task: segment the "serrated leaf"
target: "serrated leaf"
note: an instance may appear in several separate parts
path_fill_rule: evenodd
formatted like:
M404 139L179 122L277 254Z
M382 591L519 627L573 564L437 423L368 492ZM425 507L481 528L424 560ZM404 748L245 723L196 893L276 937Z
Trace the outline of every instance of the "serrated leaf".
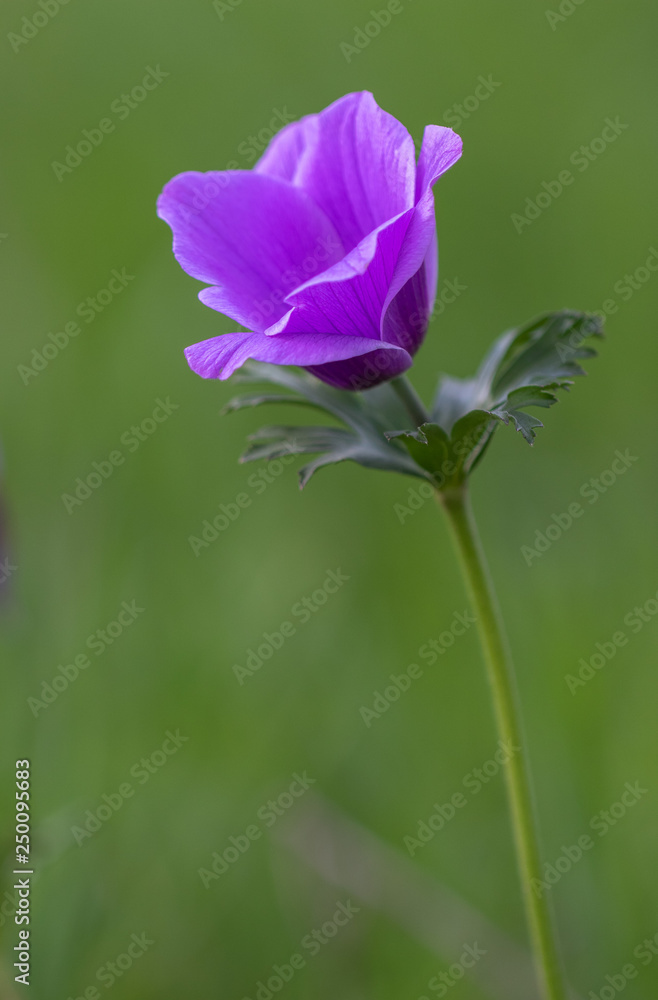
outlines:
M261 459L279 458L287 454L303 454L342 450L352 445L354 435L340 428L311 425L300 427L276 426L263 427L249 437L250 445L247 451L241 456L240 461L245 462Z
M452 429L451 440L451 455L456 467L453 480L458 481L470 473L482 457L492 437L495 427L495 423L489 412L482 410L472 410L455 422Z
M523 328L512 337L505 353L495 369L491 395L495 398L525 385L547 385L553 382L569 381L574 377L586 374L577 360L595 356L596 352L591 347L583 346L584 341L593 336L602 337L602 322L599 318L581 313L561 312L547 315Z
M370 468L393 471L429 480L440 490L460 484L482 459L498 423L511 424L532 445L537 428L543 426L538 417L525 411L531 407L547 408L558 402L558 389L568 389L575 376L586 374L578 362L597 353L583 342L589 338L602 336L602 320L583 313L567 311L545 314L523 326L506 332L495 341L473 378L442 377L429 420L419 427L409 426L411 418L401 400L409 393L397 392L391 382L363 392L351 392L330 387L306 372L250 361L233 380L248 384L263 383L277 389L246 393L228 402L223 413L273 403L310 407L332 417L341 426L267 426L251 436L243 461L279 458L287 454L318 454L299 471L302 488L320 467L349 460Z
M326 385L308 374L252 361L240 372L239 381L243 383L269 383L288 391L284 393L259 392L246 394L229 401L223 413L270 403L305 405L319 410L341 422L342 427L308 426L279 426L265 427L250 437L250 445L240 461L279 458L286 454L318 453L319 457L300 469L300 483L303 488L317 470L323 466L350 460L367 467L393 471L424 478L429 478L398 443L387 440L384 432L404 420L406 415L395 393L386 385L361 393L342 391Z
M491 414L485 411L475 410L460 418L453 426L450 436L436 423L425 423L414 432L404 431L395 432L386 436L396 438L404 443L415 462L431 474L434 484L439 488L444 489L456 485L463 480L483 452L491 436L495 423Z
M235 397L226 404L221 411L221 415L225 415L231 412L237 411L241 409L258 406L271 403L281 403L285 404L309 406L313 405L306 399L288 394L276 394L254 393Z
M537 417L531 414L525 413L522 407L535 406L541 406L546 407L552 405L558 401L558 397L553 394L547 396L543 390L538 389L537 394L531 395L526 392L529 387L524 387L511 393L489 411L494 418L507 425L511 422L515 429L520 432L529 445L533 445L535 436L535 430L544 426L543 422ZM556 387L566 388L566 386L557 386Z
M431 475L435 481L443 475L441 470L448 458L450 441L448 436L438 424L426 423L414 431L401 431L387 432L386 436L391 440L399 440L404 444L414 461Z
M506 332L492 346L475 377L468 379L442 378L432 410L432 418L451 434L457 423L469 412L478 411L487 413L496 420L514 426L531 445L535 436L535 430L544 425L538 418L523 411L528 407L549 407L558 401L557 390L569 388L574 378L585 374L578 360L595 356L596 352L583 342L589 338L602 336L602 321L596 316L569 311L543 315L522 327Z

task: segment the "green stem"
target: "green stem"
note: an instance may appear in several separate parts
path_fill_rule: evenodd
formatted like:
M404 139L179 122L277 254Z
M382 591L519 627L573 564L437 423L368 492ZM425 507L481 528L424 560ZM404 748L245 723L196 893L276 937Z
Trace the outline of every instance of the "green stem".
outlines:
M495 715L500 739L518 749L505 766L505 776L520 877L537 970L546 1000L567 1000L549 905L544 895L537 894L532 887L542 881L538 840L531 785L524 744L513 669L498 605L465 486L438 494L451 526L465 580L476 615L493 698Z
M401 375L393 379L390 383L405 407L417 428L428 421L429 418L424 405L414 388L405 375Z

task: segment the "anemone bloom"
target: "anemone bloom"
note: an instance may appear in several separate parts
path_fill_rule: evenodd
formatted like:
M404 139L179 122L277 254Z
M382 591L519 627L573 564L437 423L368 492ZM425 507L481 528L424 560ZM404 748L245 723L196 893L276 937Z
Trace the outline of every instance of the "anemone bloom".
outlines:
M187 274L210 285L198 294L203 303L229 316L249 331L220 335L187 348L186 355L191 368L202 377L226 379L248 359L306 368L320 379L339 388L362 389L396 377L409 368L426 331L437 287L438 261L432 184L461 156L461 140L450 128L427 125L417 164L413 140L404 126L378 106L370 92L345 95L325 110L282 128L252 171L184 172L167 183L158 201L158 213L172 228L174 254Z

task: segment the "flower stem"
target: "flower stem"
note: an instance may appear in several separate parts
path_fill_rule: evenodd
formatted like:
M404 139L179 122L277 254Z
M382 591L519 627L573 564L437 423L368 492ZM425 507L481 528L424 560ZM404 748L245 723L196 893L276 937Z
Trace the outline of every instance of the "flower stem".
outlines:
M534 814L531 782L527 763L513 669L498 605L465 485L457 489L441 492L439 496L451 526L461 566L476 615L493 698L495 715L500 739L516 749L505 766L505 776L520 877L537 970L546 1000L567 1000L550 909L545 897L532 889L542 881L537 830Z
M416 427L420 426L424 423L428 422L429 418L424 405L413 386L404 374L394 378L390 383L405 407Z

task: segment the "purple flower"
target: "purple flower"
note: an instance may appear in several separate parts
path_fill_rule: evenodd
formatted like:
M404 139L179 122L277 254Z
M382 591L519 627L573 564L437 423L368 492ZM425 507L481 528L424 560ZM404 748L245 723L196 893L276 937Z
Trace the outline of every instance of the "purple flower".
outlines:
M172 227L174 255L189 275L210 285L199 293L200 300L250 330L217 336L186 349L189 366L202 377L226 379L249 358L274 364L301 366L329 384L346 389L366 389L408 370L426 331L436 292L438 267L432 184L461 156L461 139L450 128L427 125L417 165L412 137L401 123L378 107L370 92L348 94L321 112L286 126L278 133L252 171L184 172L167 183L158 201L158 215Z

